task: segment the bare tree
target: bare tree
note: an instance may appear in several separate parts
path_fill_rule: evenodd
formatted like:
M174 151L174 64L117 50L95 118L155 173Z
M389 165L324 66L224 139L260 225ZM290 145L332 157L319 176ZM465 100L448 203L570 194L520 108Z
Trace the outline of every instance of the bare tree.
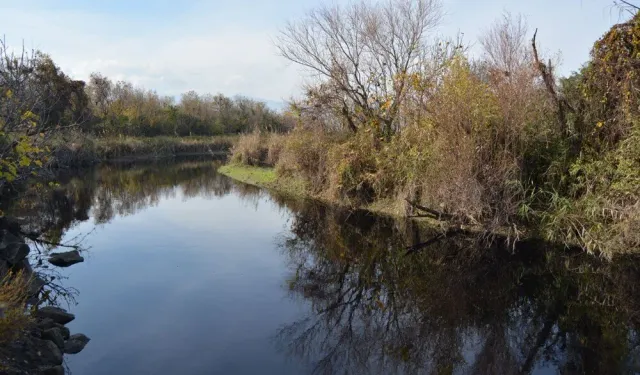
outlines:
M490 68L503 74L509 76L522 69L524 65L529 65L531 61L531 55L530 50L527 45L527 38L528 28L527 23L522 15L513 16L511 13L505 12L503 16L492 25L480 39L480 42L484 50L484 60L489 64Z
M112 90L113 92L113 82L108 78L96 72L95 72L90 75L89 85L88 83L87 90L88 94L91 100L91 104L96 108L97 112L101 117L106 118L108 114L109 108L113 99Z
M278 37L278 47L283 57L310 70L316 77L325 82L323 92L331 98L331 102L341 114L349 129L355 132L366 123L371 124L388 137L399 127L396 122L400 107L406 95L410 74L420 69L419 57L426 45L426 34L438 24L441 17L439 0L392 0L381 3L355 3L345 7L322 7L311 12L301 21L288 24ZM329 87L332 92L326 93Z

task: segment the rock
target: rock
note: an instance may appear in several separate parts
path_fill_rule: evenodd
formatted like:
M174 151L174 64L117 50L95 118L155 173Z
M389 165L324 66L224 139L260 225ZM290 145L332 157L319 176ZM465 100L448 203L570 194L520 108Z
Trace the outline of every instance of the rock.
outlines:
M38 294L46 284L46 282L41 278L37 276L36 276L31 279L29 286L29 295L32 296L38 295Z
M42 332L42 339L48 340L54 342L59 349L63 350L65 347L65 340L61 329L57 327L56 327L48 329Z
M38 375L64 375L65 373L64 367L60 366L45 367L41 367L38 371Z
M0 258L4 259L11 265L16 265L24 260L30 251L29 246L24 243L22 239L7 230L0 230Z
M5 229L11 232L15 233L19 233L21 230L21 222L14 218L10 218L6 216L2 216L4 217L0 217L0 229Z
M75 316L60 308L52 306L48 306L41 308L36 312L36 316L42 319L48 318L59 324L66 324L74 320Z
M50 366L61 365L63 362L63 352L51 341L32 338L26 349L27 349L25 354L29 363L38 366Z
M44 331L45 330L58 326L59 324L54 322L53 319L49 318L43 318L36 322L37 327Z
M76 354L82 351L87 344L91 340L83 334L75 334L70 336L70 337L65 343L64 349L64 353L69 354Z
M60 326L59 328L61 332L62 336L64 340L68 340L70 337L70 332L69 328L68 328L64 326Z
M4 238L1 244L0 242L0 258L4 259L8 264L12 265L16 265L21 263L26 257L29 253L30 249L28 245L22 242L17 242L4 244Z
M8 245L16 243L22 243L23 241L17 236L10 231L5 229L1 230L0 231L0 250L1 250L7 247Z
M69 339L70 335L70 329L61 324L55 322L51 319L50 318L46 318L41 320L37 323L38 328L42 331L45 331L49 329L55 328L59 329L61 333L64 340L65 340Z
M9 271L11 267L4 259L0 259L0 278L5 276Z
M53 265L61 267L67 267L77 263L83 262L84 259L77 250L67 252L51 254L48 260Z

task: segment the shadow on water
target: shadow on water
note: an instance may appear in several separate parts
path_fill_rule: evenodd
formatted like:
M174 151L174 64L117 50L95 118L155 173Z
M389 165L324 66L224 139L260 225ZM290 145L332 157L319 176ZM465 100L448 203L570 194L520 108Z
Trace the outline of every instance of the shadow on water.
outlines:
M290 297L309 306L309 314L282 327L274 336L277 347L292 358L311 363L316 373L383 374L510 374L551 373L574 374L638 373L640 366L637 330L640 324L640 272L638 259L630 256L607 262L582 254L570 252L536 241L522 242L514 248L497 242L489 246L464 235L437 237L437 232L418 227L415 223L374 216L363 212L350 212L307 201L291 200L275 195L270 196L290 217L290 228L277 238L291 277L284 283ZM91 171L69 171L57 177L58 185L36 183L1 209L23 220L31 232L41 233L51 242L58 242L68 230L80 222L91 220L101 226L117 216L133 215L180 191L183 197L237 195L249 202L256 202L267 193L253 187L236 183L216 173L218 162L191 161L175 164L105 165ZM426 242L430 245L406 252L411 246Z
M299 205L291 207L294 217L291 234L281 239L282 246L290 261L292 277L289 281L290 295L311 302L312 314L281 329L277 340L283 350L314 363L316 373L526 374L531 373L594 374L638 372L638 334L640 299L637 290L640 280L637 259L622 258L613 263L603 262L583 254L568 252L537 241L523 242L515 248L498 243L486 247L471 237L457 236L444 238L419 251L407 255L405 249L408 245L427 242L438 234L418 229L414 224L373 217L363 213L340 212L322 206Z

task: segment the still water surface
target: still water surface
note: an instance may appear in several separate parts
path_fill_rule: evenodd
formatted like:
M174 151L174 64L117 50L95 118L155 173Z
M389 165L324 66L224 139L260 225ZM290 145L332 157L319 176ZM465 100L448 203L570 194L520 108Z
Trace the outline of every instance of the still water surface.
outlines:
M73 294L70 309L76 316L70 331L86 333L92 340L83 352L65 359L73 375L152 374L525 374L638 373L639 275L636 258L610 263L560 251L539 243L525 243L517 247L485 244L482 240L461 236L441 239L407 255L407 247L429 241L436 234L412 224L355 212L345 212L311 202L292 201L233 181L216 173L217 162L192 161L183 163L110 166L59 176L60 187L35 187L16 201L14 211L24 217L31 216L33 230L46 230L52 240L79 241L86 247L85 262L56 272L58 282Z

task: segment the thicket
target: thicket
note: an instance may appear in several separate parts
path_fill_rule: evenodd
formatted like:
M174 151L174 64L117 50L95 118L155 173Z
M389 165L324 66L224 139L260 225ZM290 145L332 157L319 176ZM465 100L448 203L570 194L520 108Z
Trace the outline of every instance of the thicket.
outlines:
M640 68L640 17L636 14L628 21L615 26L594 44L590 61L570 77L557 79L552 62L543 60L524 18L506 14L495 22L479 41L484 54L472 59L461 40L429 42L428 33L439 21L440 5L436 0L399 1L318 8L285 28L279 41L283 56L309 69L319 80L307 87L305 97L290 104L297 117L297 127L286 136L249 135L239 141L232 160L249 164L272 164L281 176L294 174L304 179L310 193L356 205L385 202L398 214L432 216L458 224L474 224L488 231L505 230L518 239L525 231L606 255L640 249L640 133L638 89Z
M173 97L162 97L153 91L135 87L130 83L122 81L115 82L97 73L91 75L89 82L72 79L63 72L48 55L41 52L11 49L4 40L0 40L0 188L16 180L37 172L47 165L57 165L76 160L82 163L93 160L96 154L119 154L126 149L134 149L143 152L154 152L159 148L170 148L190 152L195 150L218 151L218 144L229 148L229 137L221 142L184 140L165 141L167 137L186 137L231 135L258 130L263 131L280 132L290 128L291 119L285 115L268 108L265 103L242 97L229 98L223 95L200 95L194 92L184 93L177 102ZM137 145L139 138L152 138L145 141L144 148ZM113 144L113 149L102 152L101 146ZM139 137L134 142L131 137Z
M155 91L135 87L130 83L122 81L115 82L95 72L86 85L85 92L88 98L91 117L83 125L84 130L100 135L159 136L157 135L186 136L235 134L253 131L267 131L280 132L289 128L288 118L267 107L266 103L239 96L232 99L223 95L201 95L193 91L182 94L178 102L172 97L158 95Z

